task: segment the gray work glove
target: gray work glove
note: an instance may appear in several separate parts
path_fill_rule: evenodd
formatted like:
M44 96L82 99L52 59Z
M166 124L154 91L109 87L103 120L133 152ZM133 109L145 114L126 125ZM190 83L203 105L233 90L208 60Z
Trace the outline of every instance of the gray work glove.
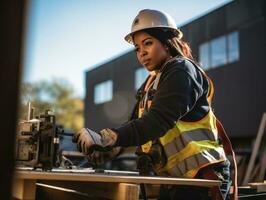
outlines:
M110 129L103 129L99 134L87 128L83 128L73 135L73 142L76 142L78 150L86 155L90 154L94 151L110 151L115 143L117 138L117 134L113 131Z
M110 146L110 147L114 146L115 142L116 144L117 138L117 133L116 133L112 130L108 128L104 129L103 128L100 132L100 133L102 137L101 139L103 146Z
M101 150L96 148L88 157L89 160L95 164L99 165L111 160L120 154L121 150L121 147L113 147L117 140L117 134L112 130L107 128L100 131L102 145L106 147L112 147L106 150L108 151L101 151Z
M95 164L99 165L104 163L113 159L119 155L121 153L122 149L121 147L115 147L113 148L109 151L104 152L100 151L93 151L93 153L89 154L87 158L88 158L89 161Z
M88 154L92 153L94 148L98 145L99 146L103 146L101 140L101 135L87 128L82 128L82 129L75 133L73 136L72 140L77 143L77 149L81 152L87 155Z

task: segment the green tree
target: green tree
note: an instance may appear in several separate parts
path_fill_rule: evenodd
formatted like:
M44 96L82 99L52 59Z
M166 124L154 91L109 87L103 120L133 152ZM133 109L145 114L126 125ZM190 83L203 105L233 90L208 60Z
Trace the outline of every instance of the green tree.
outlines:
M54 112L58 124L62 125L66 128L73 129L75 131L83 127L84 122L83 117L83 111L84 107L82 99L74 95L74 90L71 84L65 80L61 79L55 79L51 81L42 81L35 83L23 83L21 87L21 98L20 115L20 119L26 119L27 115L27 104L29 100L35 109L35 114L34 116L44 112L48 109Z

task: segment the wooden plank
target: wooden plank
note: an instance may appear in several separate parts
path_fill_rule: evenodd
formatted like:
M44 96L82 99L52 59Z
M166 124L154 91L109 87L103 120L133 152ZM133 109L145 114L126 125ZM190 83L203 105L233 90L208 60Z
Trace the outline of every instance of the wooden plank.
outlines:
M115 200L135 200L139 199L139 186L135 184L121 183L119 183L118 186L116 194L114 197Z
M138 184L142 183L147 184L155 184L159 185L163 184L172 185L184 185L204 187L211 187L220 185L222 182L214 180L196 179L172 178L168 177L148 176L121 176L117 175L97 174L75 173L70 173L34 171L16 171L14 185L13 196L19 199L34 199L36 190L35 181L42 182L47 182L47 184L53 185L60 182L61 186L67 188L75 189L82 192L84 191L88 192L89 191L96 195L120 200L121 199L138 199L139 193L139 188ZM79 187L81 183L85 187ZM88 183L90 185L88 188Z
M149 184L156 184L179 185L185 185L205 187L210 187L217 186L221 184L221 182L216 180L196 179L175 178L152 176L154 177L144 176L123 176L113 175L95 174L73 173L65 173L47 172L25 171L15 171L15 177L19 179L24 179L47 180L57 180L74 181L97 182L104 182L109 183L107 182L120 183L131 183L138 184L142 183Z
M1 141L0 150L1 154L0 159L0 199L5 200L10 199L11 195L13 171L15 158L14 146L17 126L17 121L19 114L20 97L21 81L23 69L24 50L26 50L26 45L23 44L28 44L28 29L29 25L25 23L29 22L30 14L28 8L34 2L19 0L13 0L11 1L1 1L0 12L0 28L1 26L0 37L1 42L0 49L0 86L1 96L0 100L1 110L0 120L1 124Z
M250 180L251 173L252 173L255 162L255 161L262 139L266 124L266 113L264 113L262 117L258 132L258 134L257 134L253 150L252 149L252 153L244 179L242 185L247 185Z
M156 199L158 197L160 190L161 185L157 185L145 184L145 191L148 198L154 198Z
M266 145L265 145L263 150L262 150L260 162L260 169L258 175L258 181L263 181L265 176L266 166Z
M12 191L13 197L14 197L21 200L33 200L35 199L36 185L35 186L36 180L31 180L15 179L13 183L13 187Z
M125 200L123 199L132 200L139 199L139 187L137 184L119 183L108 183L76 182L70 181L72 182L66 181L40 181L37 183L38 187L46 188L50 190L60 191L66 194L62 197L65 198L69 197L70 193L74 193L77 195L81 195L82 197L86 196L91 199L100 197L101 198L105 198L117 200ZM55 198L57 197L52 197Z
M249 183L249 186L252 188L256 188L257 192L266 192L266 183Z

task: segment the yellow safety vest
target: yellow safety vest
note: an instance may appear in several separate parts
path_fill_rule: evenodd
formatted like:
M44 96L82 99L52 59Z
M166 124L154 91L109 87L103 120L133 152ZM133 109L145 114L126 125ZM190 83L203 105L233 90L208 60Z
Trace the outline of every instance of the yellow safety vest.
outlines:
M223 147L219 142L218 137L218 131L216 125L216 118L210 106L213 94L213 85L210 79L201 68L192 61L207 79L209 83L209 93L208 97L209 105L209 112L201 119L195 122L177 121L174 127L161 137L159 139L164 151L167 160L165 165L154 169L158 175L168 175L178 177L183 177L190 178L194 177L201 168L211 164L221 162L226 159L225 153ZM141 117L144 111L149 109L152 103L147 97L148 91L152 88L156 90L158 85L161 74L159 72L155 78L151 76L147 81L144 90L146 93L141 103L140 101L138 116ZM153 142L150 141L140 147L144 153L148 153L152 146Z

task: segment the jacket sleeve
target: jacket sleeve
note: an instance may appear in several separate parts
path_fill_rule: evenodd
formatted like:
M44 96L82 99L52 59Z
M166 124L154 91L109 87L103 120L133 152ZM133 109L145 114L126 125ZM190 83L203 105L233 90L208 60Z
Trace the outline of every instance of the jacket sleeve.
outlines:
M175 68L169 71L162 75L156 92L153 99L152 104L149 110L140 118L132 120L122 126L118 128L114 129L118 135L118 139L115 146L138 146L144 144L150 140L153 140L162 136L170 129L175 125L176 121L180 119L184 115L191 110L199 97L202 93L202 87L191 74L186 71L182 69Z

